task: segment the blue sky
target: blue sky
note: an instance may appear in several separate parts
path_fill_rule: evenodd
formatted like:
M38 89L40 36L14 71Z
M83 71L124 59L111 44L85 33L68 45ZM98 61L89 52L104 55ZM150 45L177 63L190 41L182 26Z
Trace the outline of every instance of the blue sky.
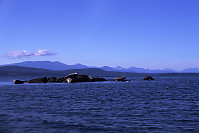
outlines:
M34 60L39 60L60 61L67 64L72 64L79 63L92 66L117 66L128 67L132 66L155 69L173 68L179 70L189 67L195 67L199 68L199 7L199 0L0 0L0 44L1 48L0 55L0 64L4 64L18 62Z

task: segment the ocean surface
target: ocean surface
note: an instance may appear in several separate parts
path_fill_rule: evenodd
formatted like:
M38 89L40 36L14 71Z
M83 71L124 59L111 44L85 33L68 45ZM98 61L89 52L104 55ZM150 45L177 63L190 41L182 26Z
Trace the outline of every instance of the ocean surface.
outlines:
M29 84L16 85L12 84L14 79L21 79L25 80L34 78L32 77L0 77L0 133L72 133L79 133L83 132L88 133L102 133L107 132L114 133L151 132L149 133L158 132L189 132L199 132L199 77L154 77L156 81L143 81L141 77L126 77L132 82L116 82L108 81L104 82L82 83L73 83L69 84L65 83Z

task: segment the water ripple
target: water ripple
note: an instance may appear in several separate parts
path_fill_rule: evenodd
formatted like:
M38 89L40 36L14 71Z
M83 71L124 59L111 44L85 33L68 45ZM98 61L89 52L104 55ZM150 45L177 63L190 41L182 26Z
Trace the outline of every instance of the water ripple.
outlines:
M0 132L12 132L16 133L27 132L46 132L50 133L57 132L199 132L199 82L198 78L178 78L172 79L164 78L160 78L155 81L143 81L133 77L130 83L124 82L85 83L69 84L35 84L13 85L3 83L0 87ZM193 82L187 82L191 80Z

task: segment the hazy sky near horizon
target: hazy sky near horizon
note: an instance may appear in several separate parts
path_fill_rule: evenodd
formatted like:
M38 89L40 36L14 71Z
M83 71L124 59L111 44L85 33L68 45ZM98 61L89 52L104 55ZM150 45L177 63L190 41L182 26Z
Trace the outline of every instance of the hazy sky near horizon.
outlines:
M155 69L173 68L179 70L190 67L199 67L199 1L197 0L0 0L0 44L1 48L0 55L0 64L14 63L17 62L39 60L60 61L66 64L72 64L79 63L92 66L117 66L128 67L132 66Z

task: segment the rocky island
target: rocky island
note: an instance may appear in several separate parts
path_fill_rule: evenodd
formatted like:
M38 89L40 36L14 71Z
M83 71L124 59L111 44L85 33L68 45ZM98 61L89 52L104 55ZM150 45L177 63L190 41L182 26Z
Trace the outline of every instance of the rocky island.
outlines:
M107 81L107 79L103 78L96 77L92 77L87 75L80 75L77 73L72 73L64 77L59 78L53 77L44 77L28 80L29 81L14 80L14 84L33 83L69 83L86 82L92 82ZM114 81L122 81L131 82L125 78L127 77L125 76L121 76L123 77L118 77L111 80ZM145 80L155 80L150 76L146 76L142 79Z
M29 81L14 80L14 84L32 83L69 83L84 82L88 82L103 81L107 81L106 79L102 78L96 78L86 75L78 75L77 73L74 73L70 74L64 77L59 78L53 77L44 77L28 80Z

